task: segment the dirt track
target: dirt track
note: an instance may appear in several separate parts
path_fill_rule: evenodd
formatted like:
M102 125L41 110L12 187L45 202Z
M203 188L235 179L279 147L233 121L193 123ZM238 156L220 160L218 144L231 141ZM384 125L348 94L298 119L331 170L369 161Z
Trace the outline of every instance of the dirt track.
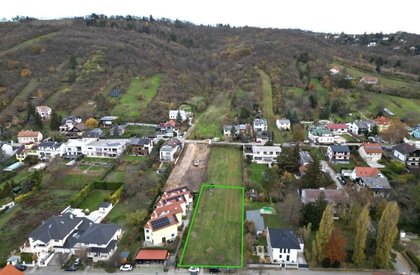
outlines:
M194 192L198 192L202 182L205 180L205 177L210 150L209 146L205 144L186 144L186 145L182 154L176 165L172 171L166 183L166 189L174 188L174 187L185 184L188 185L189 189ZM199 162L198 167L194 166L194 161L198 160Z

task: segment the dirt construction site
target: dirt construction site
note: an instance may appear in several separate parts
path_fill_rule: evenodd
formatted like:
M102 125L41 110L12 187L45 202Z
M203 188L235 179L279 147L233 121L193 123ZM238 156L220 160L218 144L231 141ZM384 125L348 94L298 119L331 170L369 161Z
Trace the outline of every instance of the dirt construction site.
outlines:
M206 171L210 153L210 147L206 144L196 144L190 143L185 145L185 147L182 153L170 175L166 183L166 189L170 189L182 185L187 185L190 191L194 192L198 192L200 187L206 176Z

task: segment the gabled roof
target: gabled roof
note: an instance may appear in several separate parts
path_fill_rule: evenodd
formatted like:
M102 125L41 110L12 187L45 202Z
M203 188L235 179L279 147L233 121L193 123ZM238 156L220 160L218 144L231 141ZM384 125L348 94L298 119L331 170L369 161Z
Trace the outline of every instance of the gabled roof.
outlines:
M340 152L349 153L350 151L349 147L346 145L331 145L330 147L333 153L334 152Z
M375 122L367 120L355 120L353 123L359 128L369 128L371 126L375 125Z
M162 147L166 146L170 146L170 147L174 148L182 144L180 140L176 138L172 138L170 139L165 141L163 145L162 146Z
M417 150L419 150L414 146L407 143L401 143L403 144L399 144L393 147L394 150L401 153L402 154L406 156L407 155Z
M39 137L37 136L41 133L39 131L25 130L18 132L18 137Z
M321 126L319 127L318 127L310 129L311 134L315 136L334 135L333 134L333 132Z
M300 249L300 243L298 238L296 234L292 230L288 229L280 229L268 228L269 236L272 249L273 248L297 249Z
M38 112L51 112L51 108L47 106L43 105L39 106L37 106L36 109Z
M389 125L391 121L389 118L382 116L378 117L375 120L376 124L379 125Z
M375 177L381 173L379 169L378 168L366 167L355 167L356 178L357 177Z
M109 244L108 243L119 229L121 229L122 228L118 225L114 224L104 224L90 223L89 227L82 233L78 240L79 243L103 245Z
M164 206L158 207L154 210L151 216L151 218L157 218L163 216L165 216L171 214L179 214L183 212L182 210L181 203L175 203L173 204L169 204Z
M391 189L390 184L387 178L381 177L363 177L359 178L365 183L365 185L371 189L382 189L387 190Z
M168 254L168 250L159 250L145 249L141 249L138 253L135 259L138 260L163 260L167 259L169 252Z
M326 128L330 130L345 129L349 129L348 128L347 124L343 123L339 124L328 124L327 123Z
M327 202L332 203L338 204L346 202L347 196L343 189L323 189L325 190L317 189L302 189L301 201L305 204L315 202L321 194L322 192L324 195L324 197Z
M151 139L150 139L146 137L139 138L135 137L134 137L130 139L129 144L132 145L144 145L149 144L151 143Z
M41 142L38 146L38 148L42 147L57 148L61 147L62 143L61 142L49 141L45 141Z
M100 121L113 121L119 118L118 116L105 116L101 118Z
M263 231L265 228L265 226L263 218L259 210L250 210L246 211L246 220L254 222L256 229L257 233L259 231Z
M44 243L48 243L51 239L62 240L76 228L83 220L77 217L72 214L67 213L60 216L53 216L47 219L44 223L39 226L33 231L30 233L29 237L35 240L39 240Z
M383 153L382 146L380 144L374 143L364 143L360 146L365 150L366 153L371 154L379 153Z
M267 125L267 120L265 119L260 118L256 118L253 122L254 126L265 125Z
M179 221L178 220L175 214L171 214L169 215L160 217L155 219L151 219L145 224L144 228L148 229L152 229L154 231L160 230L164 228L171 227L169 226L177 225Z
M24 275L24 273L20 271L11 264L7 264L1 271L0 269L0 275Z

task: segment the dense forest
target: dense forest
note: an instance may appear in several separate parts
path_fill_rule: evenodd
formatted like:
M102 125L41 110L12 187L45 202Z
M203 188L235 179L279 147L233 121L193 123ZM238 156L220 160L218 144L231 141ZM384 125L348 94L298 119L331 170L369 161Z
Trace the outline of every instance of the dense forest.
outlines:
M200 26L186 22L148 17L119 16L109 17L94 14L85 17L48 21L43 21L30 18L17 18L12 22L0 22L0 124L20 125L25 117L22 113L26 108L29 100L33 105L46 104L62 114L77 114L85 118L107 114L116 104L118 99L110 97L104 92L110 88L117 88L124 93L133 77L151 77L159 73L161 77L157 93L142 113L138 120L157 122L167 117L167 110L186 102L192 103L198 112L202 112L211 104L218 104L226 97L232 98L233 107L248 113L262 103L260 71L269 75L273 89L274 113L280 115L285 115L287 111L287 86L311 91L311 81L315 79L324 84L331 64L337 62L375 74L394 77L415 84L399 89L390 87L372 88L373 92L420 99L419 79L420 71L420 36L406 33L385 34L366 34L358 36L322 34L295 30L262 29L249 27L233 28L228 25ZM366 47L373 41L377 41L377 47ZM241 95L238 99L234 93L241 89Z

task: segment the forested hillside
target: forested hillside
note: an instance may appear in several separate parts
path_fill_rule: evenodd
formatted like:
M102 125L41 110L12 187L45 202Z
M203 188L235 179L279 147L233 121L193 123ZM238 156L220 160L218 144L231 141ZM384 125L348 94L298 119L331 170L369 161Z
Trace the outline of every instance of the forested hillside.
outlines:
M386 41L383 34L364 35L356 39L352 36L343 35L335 36L301 31L251 28L233 28L222 25L216 27L198 26L185 22L162 19L126 17L107 17L94 14L88 17L54 21L24 20L0 23L0 124L23 126L26 121L25 111L29 100L33 105L46 104L63 115L71 113L87 117L121 112L121 100L142 102L132 115L122 118L140 121L157 122L167 118L167 109L174 108L183 103L190 103L199 114L212 106L221 106L228 98L229 116L222 119L247 118L263 106L263 94L261 72L266 73L271 79L274 116L283 116L294 112L302 119L316 119L322 115L324 105L333 104L329 99L336 97L342 101L342 93L347 93L350 88L357 91L363 88L371 94L382 94L420 99L420 36L403 33L388 35ZM355 77L366 73L380 77L380 86L360 88L357 82L343 84L340 79L331 79L327 74L332 65L338 65ZM358 95L338 104L350 112L352 104L367 100L365 95ZM147 95L135 93L137 89L150 89ZM369 48L365 45L373 41L378 41L377 46ZM370 113L383 106L372 106L368 104ZM310 92L316 92L315 96L318 104L314 104ZM118 96L109 96L112 90L118 90Z

